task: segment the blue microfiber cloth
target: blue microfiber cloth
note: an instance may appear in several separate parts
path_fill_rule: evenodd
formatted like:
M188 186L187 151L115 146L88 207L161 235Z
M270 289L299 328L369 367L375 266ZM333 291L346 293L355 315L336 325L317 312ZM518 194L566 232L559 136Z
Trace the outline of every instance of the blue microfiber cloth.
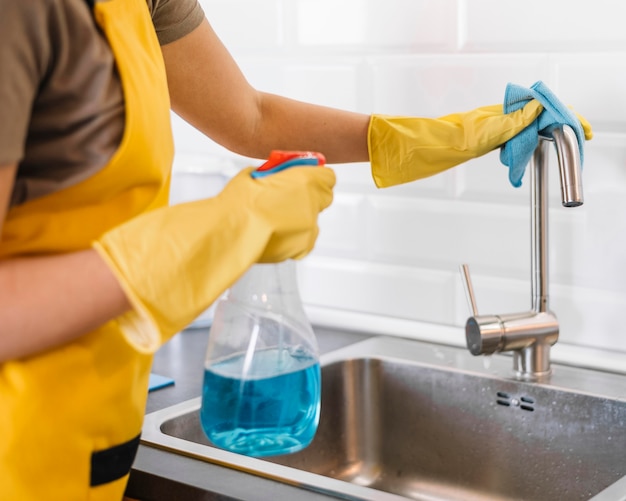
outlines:
M521 86L509 83L506 88L504 102L504 113L509 113L522 108L532 99L536 99L543 105L544 109L540 114L537 119L517 135L504 144L500 153L500 161L509 168L509 180L514 187L519 187L526 168L539 141L539 135L551 136L552 130L561 125L569 125L576 134L580 153L582 167L585 136L582 126L576 115L559 100L556 96L542 81L538 81L528 89Z
M174 384L174 379L164 376L152 373L151 373L149 377L149 391L157 390L157 389L169 386Z

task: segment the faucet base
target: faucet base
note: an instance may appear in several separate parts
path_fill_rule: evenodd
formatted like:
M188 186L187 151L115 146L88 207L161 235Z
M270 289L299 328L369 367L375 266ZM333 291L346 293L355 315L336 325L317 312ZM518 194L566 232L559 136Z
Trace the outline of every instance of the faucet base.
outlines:
M547 343L537 343L526 348L513 351L514 363L514 371L517 379L529 381L537 381L547 379L552 372L550 364L550 351L551 345Z

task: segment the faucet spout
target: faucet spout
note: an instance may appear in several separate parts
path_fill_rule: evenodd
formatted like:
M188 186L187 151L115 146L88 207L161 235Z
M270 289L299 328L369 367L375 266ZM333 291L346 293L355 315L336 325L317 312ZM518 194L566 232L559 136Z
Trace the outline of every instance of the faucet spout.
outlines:
M576 135L571 127L564 125L553 129L551 138L542 136L530 162L531 218L531 307L533 312L549 312L549 288L548 283L549 277L548 254L548 146L550 142L554 143L559 168L562 206L567 207L577 207L583 204L582 173L580 152Z
M552 134L556 150L560 174L562 203L564 207L576 207L582 205L584 201L582 185L582 174L581 157L576 134L570 126L564 125L554 129Z
M548 232L548 144L554 142L560 171L562 204L566 207L576 207L583 204L581 158L576 135L571 127L564 125L553 130L551 138L541 137L530 161L531 203L531 310L526 312L500 315L478 315L473 296L467 265L463 267L463 277L467 290L472 298L473 314L466 322L466 339L468 348L473 355L486 354L507 351L513 352L514 372L519 379L536 380L550 375L550 348L558 341L559 329L558 320L549 307Z

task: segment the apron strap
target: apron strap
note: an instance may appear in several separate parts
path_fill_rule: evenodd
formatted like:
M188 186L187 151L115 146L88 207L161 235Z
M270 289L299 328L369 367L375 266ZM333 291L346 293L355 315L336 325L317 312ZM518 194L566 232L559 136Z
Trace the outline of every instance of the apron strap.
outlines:
M91 456L91 475L90 486L93 487L115 481L127 475L130 471L140 442L140 434L127 442L112 447L108 449L93 452Z

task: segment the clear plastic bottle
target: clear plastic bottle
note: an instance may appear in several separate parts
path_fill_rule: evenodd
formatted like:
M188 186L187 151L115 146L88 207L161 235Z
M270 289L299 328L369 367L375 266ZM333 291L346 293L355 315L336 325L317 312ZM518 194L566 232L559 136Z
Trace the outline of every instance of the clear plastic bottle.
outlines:
M200 419L205 434L214 445L230 451L257 457L285 454L301 450L313 440L319 420L321 384L318 346L312 327L304 312L297 287L295 261L288 261L278 264L256 264L218 301L209 337L206 358Z

